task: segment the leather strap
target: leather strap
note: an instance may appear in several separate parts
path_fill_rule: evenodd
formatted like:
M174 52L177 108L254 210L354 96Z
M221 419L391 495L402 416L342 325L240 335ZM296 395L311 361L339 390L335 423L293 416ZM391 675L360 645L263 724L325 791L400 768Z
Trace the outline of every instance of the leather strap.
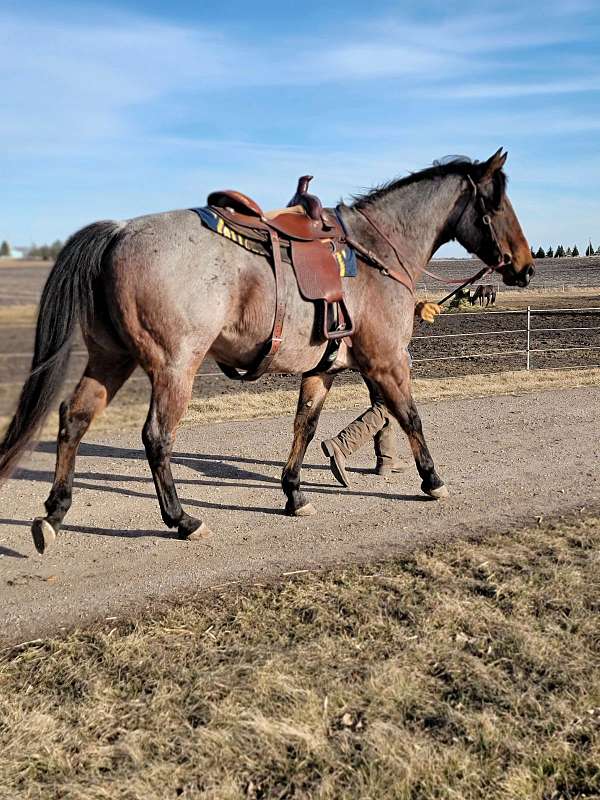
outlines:
M254 381L261 377L269 368L275 357L283 340L283 332L286 308L285 296L283 290L283 276L279 236L273 229L269 229L275 284L275 312L272 332L269 340L259 354L255 362L248 370L244 372L228 365L217 362L217 364L227 377L241 381Z
M414 295L415 291L415 278L404 262L397 247L388 236L371 218L364 209L357 208L356 210L362 215L378 234L391 248L395 255L399 265L405 274L405 278L401 279L399 273L391 269L387 268L387 273L396 280L409 288Z
M346 242L352 249L356 251L363 261L375 267L384 275L392 278L401 284L410 291L415 296L415 286L413 282L407 280L405 276L388 267L376 254L364 247L350 236L346 235Z

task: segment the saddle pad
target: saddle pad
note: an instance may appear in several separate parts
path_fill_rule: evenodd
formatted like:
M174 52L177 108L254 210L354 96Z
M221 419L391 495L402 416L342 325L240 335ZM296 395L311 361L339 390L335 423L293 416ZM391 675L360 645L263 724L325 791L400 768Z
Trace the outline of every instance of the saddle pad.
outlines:
M269 256L269 248L261 242L244 235L238 230L236 231L225 223L223 219L211 209L207 207L196 207L191 209L199 216L205 227L235 242L249 251L265 256ZM337 262L340 277L357 277L357 262L355 252L348 244L335 251L334 256ZM289 260L289 243L282 243L282 256L284 260ZM330 247L329 242L322 242Z
M343 299L343 291L338 260L337 259L331 242L317 240L312 242L292 242L292 264L301 294L305 300L324 300L329 303L338 302Z
M190 209L198 215L205 227L233 241L256 254L268 256L269 250L261 241L257 241L245 236L226 225L223 219L219 216L211 209L207 207L198 207Z

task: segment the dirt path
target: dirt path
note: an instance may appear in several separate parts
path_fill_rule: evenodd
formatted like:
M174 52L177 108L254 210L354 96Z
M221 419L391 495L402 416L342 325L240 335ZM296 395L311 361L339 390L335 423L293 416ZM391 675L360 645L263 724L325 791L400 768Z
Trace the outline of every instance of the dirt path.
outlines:
M355 458L352 489L337 491L316 441L308 451L304 485L320 514L310 519L285 518L278 476L289 444L291 421L285 418L183 428L178 440L175 472L182 499L191 512L204 517L216 533L206 544L179 543L162 527L149 471L136 433L98 434L82 446L73 505L64 534L54 549L43 558L35 553L29 532L30 519L41 512L52 470L54 445L46 442L0 494L0 641L25 640L46 631L97 617L118 616L180 592L242 580L265 578L290 571L385 555L433 539L465 535L491 528L506 530L516 523L580 510L600 510L598 420L599 389L589 388L423 404L421 409L430 445L451 492L451 499L438 504L419 494L419 481L407 451L407 469L387 483L366 471L373 459L366 449ZM352 412L323 414L319 435L330 435L353 417Z

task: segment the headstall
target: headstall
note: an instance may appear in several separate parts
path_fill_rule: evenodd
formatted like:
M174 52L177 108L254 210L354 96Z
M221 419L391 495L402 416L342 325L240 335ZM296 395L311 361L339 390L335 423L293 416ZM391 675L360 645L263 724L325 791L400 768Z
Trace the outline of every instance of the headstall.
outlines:
M364 260L374 266L384 275L389 276L409 289L414 296L415 290L415 280L414 276L404 263L397 247L390 238L374 221L364 209L357 208L356 210L391 248L403 273L393 270L374 253L361 245L350 237L346 237L348 244L362 256ZM487 266L463 282L452 292L437 303L444 303L464 288L478 280L490 271L501 271L511 261L506 259L498 236L493 224L491 216L478 186L468 174L467 179L471 185L472 195L467 200L460 214L455 226L457 228L472 200L476 202L481 212L481 223L489 229L491 238L498 252L498 263L493 266ZM422 270L425 274L443 282L450 282L426 270Z

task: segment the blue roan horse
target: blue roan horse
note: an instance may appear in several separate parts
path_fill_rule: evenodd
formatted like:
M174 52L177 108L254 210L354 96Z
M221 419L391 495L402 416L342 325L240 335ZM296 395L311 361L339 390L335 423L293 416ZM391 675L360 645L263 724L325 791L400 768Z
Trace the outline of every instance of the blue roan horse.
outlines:
M187 540L207 536L207 525L182 510L169 465L177 426L189 403L195 374L208 354L223 364L242 369L251 366L272 332L275 301L274 273L269 260L207 230L193 211L180 210L119 222L95 222L73 235L59 255L41 297L32 367L0 449L0 479L7 477L43 422L61 390L74 333L79 322L90 357L85 372L70 399L61 405L55 480L46 503L47 515L33 522L34 543L41 553L53 541L70 506L76 451L93 418L103 410L139 364L152 382L152 399L142 436L165 524ZM285 337L268 371L303 374L291 453L281 478L288 514L297 515L315 513L300 488L300 471L307 445L314 435L321 409L337 372L350 367L357 369L376 386L409 439L424 492L437 499L448 493L434 466L411 393L407 351L413 327L414 283L434 252L453 237L501 274L505 284L527 286L533 271L530 249L508 197L503 167L507 156L499 151L482 164L459 160L429 168L371 191L337 210L349 236L391 269L382 271L359 257L357 278L344 279L345 299L354 324L353 337L344 340L334 364L315 373L327 345L315 332L315 305L302 298L290 272L282 289L286 304ZM393 280L400 252L405 281Z

